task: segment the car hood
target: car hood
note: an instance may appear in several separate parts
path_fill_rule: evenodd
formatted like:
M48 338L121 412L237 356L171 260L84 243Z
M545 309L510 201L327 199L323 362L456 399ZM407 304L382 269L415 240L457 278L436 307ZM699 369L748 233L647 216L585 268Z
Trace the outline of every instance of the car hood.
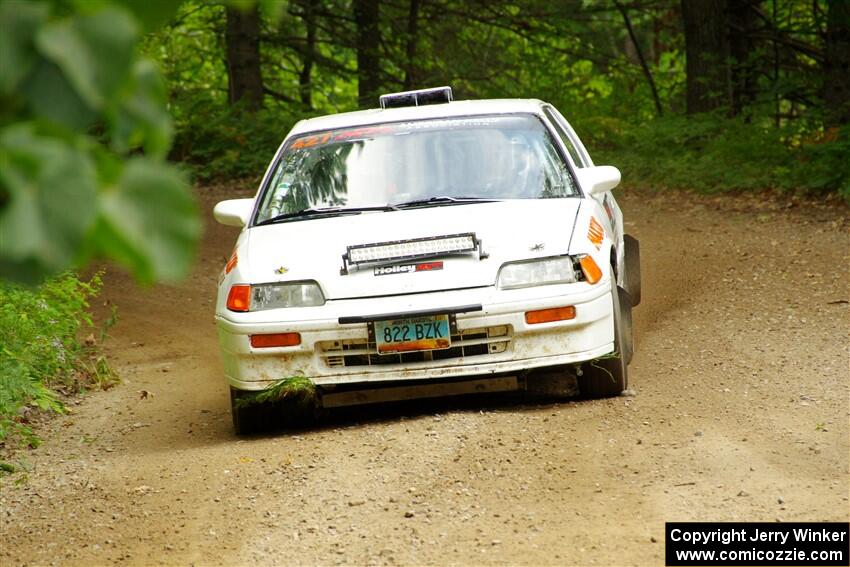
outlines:
M246 254L239 253L242 276L252 283L283 281L317 280L328 300L369 297L487 286L494 285L500 266L506 262L567 253L581 198L542 200L516 200L422 208L297 221L249 228ZM426 270L378 275L373 265L351 267L346 274L342 274L343 257L349 246L458 234L473 233L481 242L485 257L480 259L478 252L434 259L401 261L400 265L442 262L442 266L426 266Z

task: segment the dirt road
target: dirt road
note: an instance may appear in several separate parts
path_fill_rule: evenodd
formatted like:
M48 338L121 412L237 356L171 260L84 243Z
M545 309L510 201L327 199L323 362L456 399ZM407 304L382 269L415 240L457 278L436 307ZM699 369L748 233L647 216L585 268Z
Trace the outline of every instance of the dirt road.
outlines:
M848 443L850 288L847 208L761 203L756 199L621 193L629 231L641 238L645 298L635 313L637 347L630 374L635 396L596 401L533 404L521 399L423 402L338 416L316 429L239 440L232 434L228 397L218 357L212 309L217 274L231 248L236 232L208 221L199 264L192 277L178 288L139 289L115 270L108 274L104 297L118 305L120 318L107 349L124 382L110 391L94 393L45 427L43 448L25 456L32 468L19 485L4 479L0 496L0 564L421 564L539 564L662 565L664 522L680 520L848 520ZM207 220L214 200L235 192L207 190L203 203Z

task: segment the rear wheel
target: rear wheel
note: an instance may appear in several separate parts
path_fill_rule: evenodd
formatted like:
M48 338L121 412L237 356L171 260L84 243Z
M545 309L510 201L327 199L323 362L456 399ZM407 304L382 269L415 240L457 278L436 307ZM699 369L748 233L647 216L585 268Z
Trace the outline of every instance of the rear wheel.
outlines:
M582 365L582 374L579 378L579 388L583 396L591 398L609 397L618 395L628 387L628 363L631 357L632 344L631 333L631 303L629 294L623 289L614 284L611 295L613 304L614 326L614 352L603 358L588 362Z

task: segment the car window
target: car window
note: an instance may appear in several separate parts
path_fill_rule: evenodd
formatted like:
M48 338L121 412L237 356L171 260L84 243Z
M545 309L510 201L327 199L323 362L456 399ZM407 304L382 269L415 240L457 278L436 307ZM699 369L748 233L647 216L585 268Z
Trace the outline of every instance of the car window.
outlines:
M571 126L565 118L560 113L556 108L549 106L547 108L550 119L554 119L554 122L559 132L559 136L565 136L571 143L574 149L580 158L579 167L592 167L594 164L584 145Z
M275 216L318 207L390 205L406 201L440 196L503 199L525 199L569 197L579 195L569 169L556 148L554 140L539 117L529 114L434 119L374 125L305 134L288 141L264 190L255 223Z
M586 167L586 164L572 140L552 111L551 107L544 107L544 112L551 121L558 136L561 140L569 153L574 163L578 167Z

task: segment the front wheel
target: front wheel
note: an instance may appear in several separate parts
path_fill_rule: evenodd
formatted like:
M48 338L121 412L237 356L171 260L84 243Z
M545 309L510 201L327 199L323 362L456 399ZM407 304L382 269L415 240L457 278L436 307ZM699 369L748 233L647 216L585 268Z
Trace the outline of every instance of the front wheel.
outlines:
M249 403L250 396L255 393L236 389L230 387L231 411L234 430L237 435L243 435L261 432L269 428L273 422L273 404L268 402L260 403L253 402Z
M261 391L243 391L231 387L231 411L234 429L236 435L244 435L265 432L272 429L304 426L316 419L319 415L319 406L316 392L312 389L309 395L305 393L268 398L260 402L257 398Z
M640 262L640 254L639 241L631 235L625 234L624 239L625 287L631 298L632 306L638 306L641 301L641 285Z
M579 378L579 388L582 395L591 398L601 398L619 395L628 385L628 363L631 357L632 346L631 329L631 301L628 293L618 286L612 285L612 296L614 323L614 350L610 355L582 364L582 374Z

